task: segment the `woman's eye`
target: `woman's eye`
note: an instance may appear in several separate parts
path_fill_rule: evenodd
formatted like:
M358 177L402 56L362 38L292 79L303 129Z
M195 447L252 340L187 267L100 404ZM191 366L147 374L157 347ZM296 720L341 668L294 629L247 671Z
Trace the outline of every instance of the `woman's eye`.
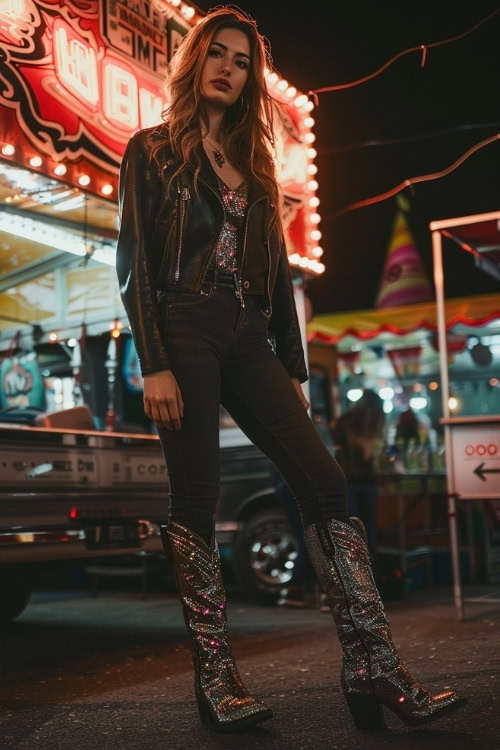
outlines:
M240 68L246 70L248 67L247 63L243 61L240 61L237 63Z
M211 49L208 54L211 56L220 56L220 51L216 49Z

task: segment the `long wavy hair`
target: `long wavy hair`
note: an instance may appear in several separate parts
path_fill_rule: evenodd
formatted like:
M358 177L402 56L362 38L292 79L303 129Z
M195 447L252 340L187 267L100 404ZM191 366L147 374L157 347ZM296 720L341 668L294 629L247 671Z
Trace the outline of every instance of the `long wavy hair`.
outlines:
M233 105L227 108L223 119L224 149L229 161L246 178L256 180L266 191L274 207L275 215L279 218L280 192L276 177L273 155L274 146L273 123L273 100L267 91L264 72L266 64L270 70L272 65L269 50L265 39L258 31L256 23L251 17L236 9L220 8L211 12L189 31L182 41L167 69L167 89L169 96L169 106L162 115L163 123L152 131L150 139L151 154L156 160L160 150L168 143L174 154L183 161L173 176L172 181L191 161L195 166L195 187L201 166L197 150L202 141L200 120L208 126L208 118L201 94L201 83L202 71L212 40L221 28L237 28L247 36L250 46L250 62L247 81L239 98Z

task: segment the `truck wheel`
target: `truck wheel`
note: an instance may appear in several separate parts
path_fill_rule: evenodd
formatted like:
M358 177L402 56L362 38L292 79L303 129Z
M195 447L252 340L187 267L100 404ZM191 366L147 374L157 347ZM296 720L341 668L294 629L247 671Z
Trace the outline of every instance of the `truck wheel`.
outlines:
M27 605L31 595L32 589L32 585L30 577L25 574L8 568L4 568L0 570L0 626L8 623L20 615Z
M278 598L282 587L287 585L292 576L293 562L297 555L297 543L286 516L276 509L270 509L256 514L247 519L232 544L232 560L235 577L243 592L251 598L262 603L274 603Z

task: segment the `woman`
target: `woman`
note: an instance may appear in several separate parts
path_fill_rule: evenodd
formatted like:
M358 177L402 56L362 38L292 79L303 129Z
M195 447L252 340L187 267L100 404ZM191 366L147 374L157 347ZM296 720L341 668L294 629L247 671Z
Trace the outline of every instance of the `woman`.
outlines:
M361 728L383 727L382 704L389 707L408 723L421 723L462 704L453 692L432 696L413 682L397 655L373 580L365 542L348 518L344 475L321 441L307 413L308 404L300 388L307 376L288 260L279 216L279 195L273 166L271 101L265 86L266 49L253 21L237 11L221 9L209 14L188 33L171 63L169 74L170 105L165 125L137 133L129 143L122 163L120 196L121 224L117 255L117 274L144 376L144 409L157 426L169 474L171 502L169 521L162 529L163 542L174 568L193 651L195 693L202 721L215 731L237 731L272 717L271 711L250 696L241 682L227 639L225 600L213 520L219 493L219 409L221 403L249 438L272 460L291 489L299 506L311 558L331 607L344 652L342 685L356 724Z
M366 390L361 398L346 414L339 418L334 428L337 451L337 459L347 479L348 513L352 516L359 516L366 529L369 553L373 561L377 551L376 529L377 509L377 475L375 465L375 452L378 442L382 437L385 420L382 400L373 390Z

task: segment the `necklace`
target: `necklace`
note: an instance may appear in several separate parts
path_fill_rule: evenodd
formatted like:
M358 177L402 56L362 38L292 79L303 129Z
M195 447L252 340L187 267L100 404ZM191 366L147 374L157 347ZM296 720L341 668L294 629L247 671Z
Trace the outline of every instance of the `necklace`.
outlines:
M216 163L219 168L222 168L225 162L225 158L222 151L222 145L220 148L216 148L206 136L202 136L208 143L211 147L213 151L213 155Z

